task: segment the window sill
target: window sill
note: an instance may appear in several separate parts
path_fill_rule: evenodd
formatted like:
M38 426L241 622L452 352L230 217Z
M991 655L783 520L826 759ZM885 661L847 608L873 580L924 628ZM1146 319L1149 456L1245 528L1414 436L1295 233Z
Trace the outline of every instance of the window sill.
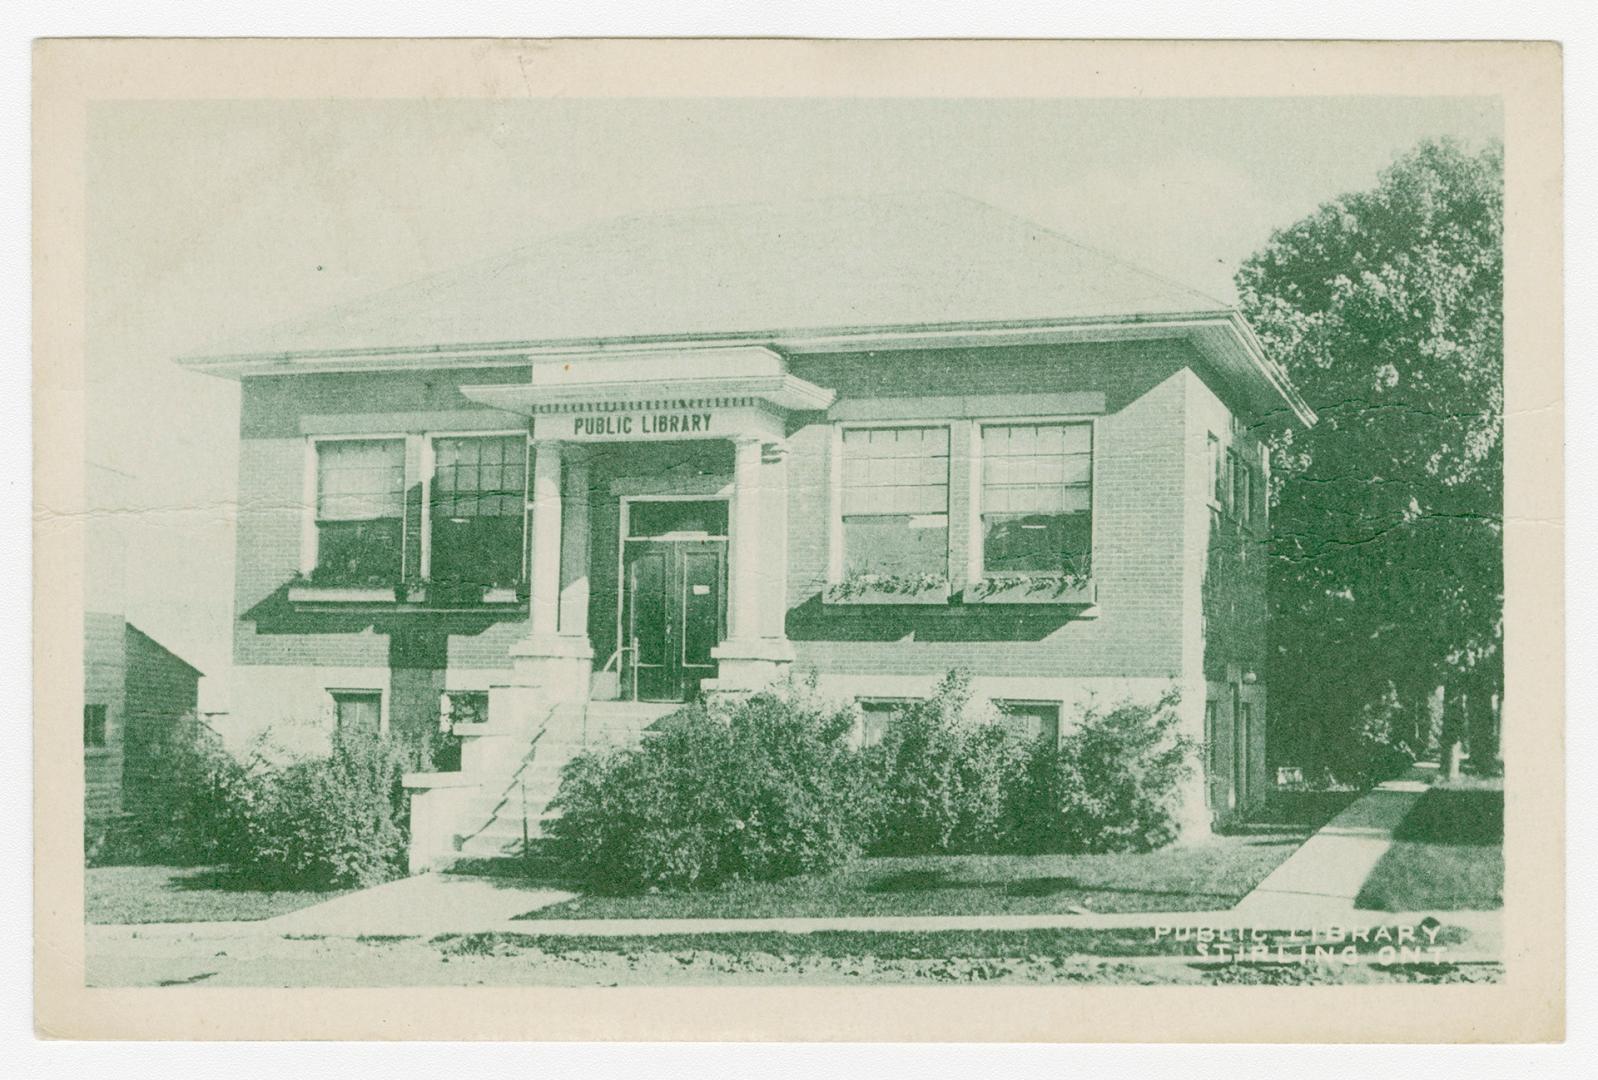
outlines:
M947 605L951 596L951 590L947 584L912 591L897 589L890 585L879 586L871 583L852 583L846 588L841 584L835 583L827 587L822 594L823 603L830 606L924 606Z
M1091 607L1097 604L1096 584L1089 582L1062 587L1047 577L1028 582L982 582L966 587L961 594L961 603L969 605L1049 605Z
M458 590L439 590L430 597L428 586L341 586L301 583L290 585L287 596L290 603L304 605L339 605L425 608L429 610L468 610L525 606L526 600L515 587L495 587L469 593Z
M288 591L288 600L293 603L336 603L365 604L377 603L392 604L397 600L398 592L395 586L345 586L308 584L292 584Z

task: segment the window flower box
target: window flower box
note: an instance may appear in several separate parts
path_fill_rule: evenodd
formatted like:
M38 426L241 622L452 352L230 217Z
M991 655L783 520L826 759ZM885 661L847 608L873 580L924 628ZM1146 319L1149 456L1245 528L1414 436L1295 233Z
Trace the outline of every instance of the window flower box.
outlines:
M828 585L823 594L823 603L835 605L934 605L947 604L951 594L949 583L945 575L856 575Z
M502 606L519 604L525 601L528 595L525 585L454 581L441 583L436 581L426 584L432 606L440 608L469 608L479 606Z
M1096 587L1090 579L1073 575L1052 574L1010 575L990 575L966 587L960 595L964 604L1058 605L1091 606L1097 603Z

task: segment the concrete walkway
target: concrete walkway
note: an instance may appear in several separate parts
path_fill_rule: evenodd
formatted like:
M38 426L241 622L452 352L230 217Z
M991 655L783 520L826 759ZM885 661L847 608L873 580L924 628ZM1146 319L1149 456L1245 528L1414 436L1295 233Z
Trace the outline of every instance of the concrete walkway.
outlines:
M250 925L266 933L335 936L388 935L433 935L504 924L516 916L573 898L570 892L521 886L512 879L428 873L354 892L327 902Z
M1394 843L1393 834L1429 787L1428 774L1419 768L1404 778L1383 783L1348 807L1301 846L1232 910L1248 920L1289 920L1303 925L1388 918L1384 913L1356 910L1355 901L1370 873Z

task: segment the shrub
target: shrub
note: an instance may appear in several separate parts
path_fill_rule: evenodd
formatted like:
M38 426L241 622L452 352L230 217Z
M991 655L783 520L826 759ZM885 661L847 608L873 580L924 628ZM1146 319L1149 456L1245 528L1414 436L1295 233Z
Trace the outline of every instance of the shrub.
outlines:
M550 828L552 846L592 890L620 894L649 888L710 886L733 879L770 880L838 866L860 852L871 830L873 801L861 758L847 744L855 720L851 710L829 708L816 700L811 689L790 685L730 703L688 705L639 747L582 753L567 766L553 806L561 812Z
M340 729L334 732L330 755L293 762L280 768L254 771L230 799L245 823L249 842L241 866L265 885L305 888L367 887L390 879L403 873L408 835L408 815L402 783L403 773L415 764L415 750L392 739L365 732Z
M953 670L941 680L930 699L908 704L894 715L880 746L866 756L880 760L872 770L882 784L879 850L902 854L996 850L1005 846L1013 821L1010 805L1026 761L1026 746L973 704L969 675Z
M1078 724L1061 738L1057 749L1042 742L1034 748L1014 814L1013 836L1017 845L1027 849L1098 853L1154 850L1177 838L1182 785L1192 774L1197 743L1178 733L1177 694L1173 689L1152 703L1125 701L1106 709L1087 707Z
M252 763L242 762L226 751L216 733L192 715L183 717L151 736L139 755L146 764L140 786L149 796L129 806L129 812L107 828L86 851L91 865L159 862L181 865L233 862L247 851L247 833L236 795L247 782Z

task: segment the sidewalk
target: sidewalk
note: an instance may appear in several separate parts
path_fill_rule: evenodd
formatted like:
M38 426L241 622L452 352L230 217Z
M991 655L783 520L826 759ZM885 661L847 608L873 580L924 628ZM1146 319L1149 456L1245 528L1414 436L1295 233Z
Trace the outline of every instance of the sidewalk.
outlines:
M427 873L363 890L255 924L268 933L331 936L393 935L426 936L504 924L523 914L573 898L572 892L521 886L512 879L439 873Z
M1356 910L1355 901L1371 871L1392 846L1394 832L1428 789L1428 773L1418 768L1405 777L1383 783L1355 802L1310 838L1233 909L1234 913L1251 920L1286 920L1324 925L1358 919L1367 922L1387 918L1386 913Z

